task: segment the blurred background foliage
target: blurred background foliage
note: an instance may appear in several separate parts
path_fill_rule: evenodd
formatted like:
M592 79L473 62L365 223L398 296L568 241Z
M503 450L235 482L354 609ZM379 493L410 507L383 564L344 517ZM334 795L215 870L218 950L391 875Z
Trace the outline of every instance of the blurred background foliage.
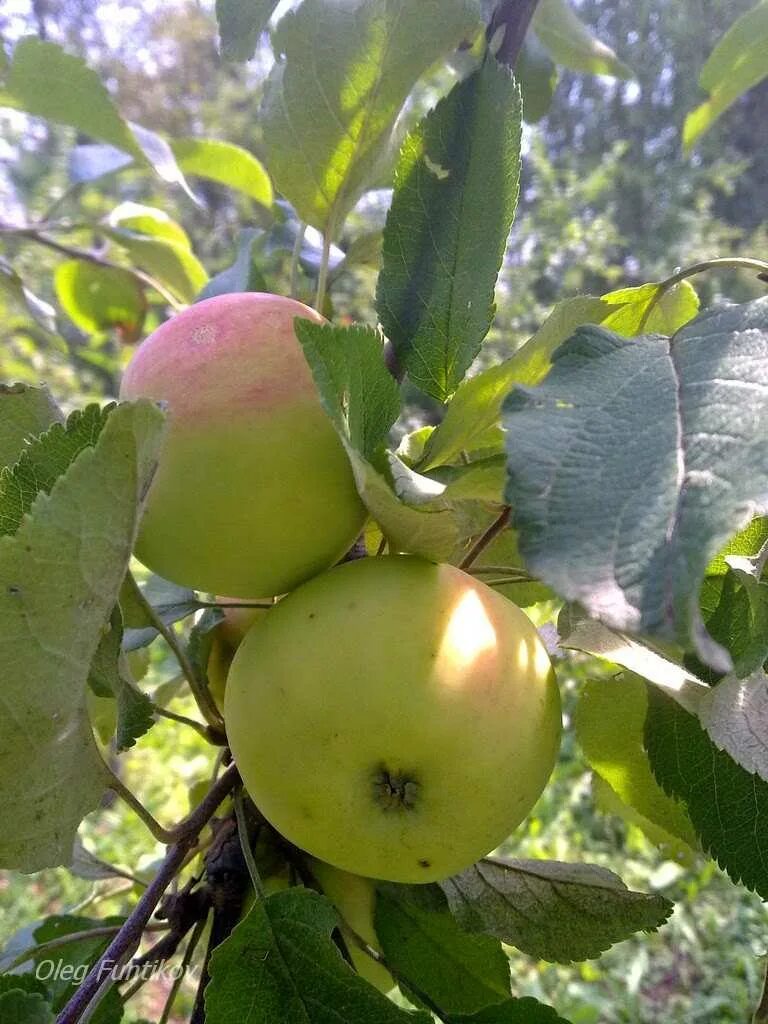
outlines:
M684 117L701 99L697 74L716 41L753 0L581 0L579 14L635 71L629 82L562 71L548 114L525 129L522 197L499 285L497 319L479 360L487 364L511 353L541 323L555 301L581 292L596 293L666 277L677 266L709 257L768 252L765 197L768 192L768 80L744 96L687 157L681 150ZM47 330L45 312L36 320L0 291L0 379L48 381L57 398L70 405L115 394L121 368L139 337L169 313L168 303L152 291L146 310L136 298L134 282L117 274L109 286L115 322L107 326L89 321L89 309L64 301L73 273L70 257L18 234L28 223L71 222L67 245L92 249L108 242L92 223L130 214L127 202L158 208L182 228L192 251L211 277L232 264L240 246L254 286L287 293L297 222L286 207L271 208L209 179L190 177L199 204L142 170L128 170L78 185L71 177L70 153L83 140L72 130L0 109L0 234L3 256L33 294L57 310L56 330ZM684 866L665 858L638 829L596 806L591 775L570 733L552 786L509 847L515 855L598 862L615 870L631 887L660 890L678 902L672 920L660 933L623 942L597 961L569 967L533 963L511 950L515 990L555 1004L574 1024L744 1022L759 996L767 924L760 900L733 886L709 861ZM265 44L248 65L228 65L219 59L212 4L164 0L9 0L0 7L0 31L7 50L27 33L59 43L86 59L108 86L125 118L172 138L219 138L261 156L258 108L272 53ZM187 810L189 788L211 775L211 755L195 733L162 721L120 761L137 794L164 820L175 820ZM380 190L365 194L345 226L331 289L332 315L372 322L379 232L388 202L385 179ZM2 939L43 916L109 891L116 884L83 880L62 870L27 878L0 876ZM144 875L159 852L138 822L117 803L89 817L83 829L83 840L103 858ZM697 280L704 306L722 296L741 301L757 294L756 284L734 272ZM422 81L408 104L406 123L430 107L451 82L444 67ZM579 686L601 669L582 658L560 663L568 714ZM300 297L311 301L320 241L308 232L297 287ZM161 643L154 644L148 684L157 687L171 672ZM415 416L434 421L437 408L413 394ZM120 894L101 901L99 913L120 912ZM162 995L150 984L141 995L147 1012ZM190 1007L178 1003L178 1021Z

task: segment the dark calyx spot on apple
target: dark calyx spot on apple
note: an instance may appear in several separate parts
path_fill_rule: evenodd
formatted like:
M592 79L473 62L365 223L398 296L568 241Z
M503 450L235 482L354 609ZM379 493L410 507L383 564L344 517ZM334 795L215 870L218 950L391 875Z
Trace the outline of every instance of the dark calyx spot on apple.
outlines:
M420 786L414 773L390 771L384 764L375 769L373 776L373 784L375 800L384 811L411 810L416 809Z

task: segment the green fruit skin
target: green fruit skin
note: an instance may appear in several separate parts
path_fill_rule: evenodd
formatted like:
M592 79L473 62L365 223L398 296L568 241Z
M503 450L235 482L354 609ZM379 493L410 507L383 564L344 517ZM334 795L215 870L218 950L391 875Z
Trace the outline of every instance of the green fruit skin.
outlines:
M354 874L401 882L431 882L461 870L502 843L534 806L554 766L560 739L560 701L549 658L531 621L511 602L452 565L436 565L407 555L352 561L311 580L279 603L249 631L235 656L228 679L224 711L229 741L245 785L258 807L279 832L312 855ZM387 778L404 793L404 801L386 800Z
M334 904L343 921L340 930L357 973L384 994L396 986L390 973L359 947L351 933L353 932L375 950L381 952L374 926L375 893L375 880L343 871L315 858L309 858L308 865L314 877L320 885L324 893Z
M323 322L317 313L295 300L263 293L221 295L198 303L163 324L139 347L123 377L121 399L148 398L168 403L168 431L137 541L136 555L152 570L182 585L241 598L270 597L286 592L336 562L352 545L364 522L365 514L345 451L321 404L308 366L294 332L295 316Z
M224 618L215 628L207 665L207 672L209 688L218 708L223 712L225 690L228 673L236 650L250 626L260 617L266 614L267 609L261 608L225 607L223 611ZM233 599L228 597L216 597L216 602L225 605Z

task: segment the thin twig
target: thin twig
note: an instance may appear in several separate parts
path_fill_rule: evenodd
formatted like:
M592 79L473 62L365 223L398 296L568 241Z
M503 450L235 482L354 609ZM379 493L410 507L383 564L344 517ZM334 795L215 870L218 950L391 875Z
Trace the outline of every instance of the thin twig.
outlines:
M93 938L111 936L116 934L121 926L117 925L109 926L105 925L60 936L43 943L30 946L19 954L4 968L0 974L10 973L33 957L53 951L72 943ZM167 925L148 926L154 931L167 930Z
M156 291L173 309L178 310L184 308L184 303L179 302L157 279L136 268L124 266L88 250L60 242L36 228L16 228L12 229L4 229L3 233L15 235L29 240L66 256L109 269L119 270L128 274L144 285Z
M709 270L726 268L737 269L750 269L758 272L758 277L768 272L768 262L756 258L740 257L724 257L702 261L684 268L662 281L647 306L641 318L638 329L638 333L644 329L650 317L651 313L666 293L677 284L688 278Z
M119 778L116 774L111 773L109 788L113 790L140 819L146 826L155 839L167 846L175 840L173 832L164 828L128 787Z
M173 830L178 839L169 849L161 867L106 950L92 967L56 1020L56 1024L76 1024L100 990L105 973L111 976L114 967L128 953L132 954L138 946L142 934L165 891L184 862L186 856L196 843L199 834L215 812L222 800L237 784L239 776L235 767L231 766L221 777L194 811Z
M187 969L207 922L207 918L205 917L196 924L188 942L178 972L175 977L164 1007L158 1024L167 1024L177 994L186 974Z
M318 274L317 289L314 305L317 312L323 315L323 309L325 302L327 288L331 241L331 228L329 223L323 236L323 243L321 261Z
M210 742L211 734L210 727L205 724L183 715L157 705L153 705L153 713L161 717L189 727L193 729L206 740Z
M474 566L468 570L469 574L474 575L482 575L486 574L493 575L515 576L521 582L535 582L535 579L522 568L509 566L486 565Z
M292 298L296 298L298 289L298 272L302 246L306 229L306 222L300 222L298 226L297 232L293 247L290 271L290 276L289 293Z
M206 683L198 674L172 625L168 625L157 612L147 599L130 573L128 578L132 583L132 589L151 624L164 639L174 654L189 685L201 713L211 728L223 738L224 734L224 723Z
M249 841L248 828L245 816L244 801L244 791L241 785L235 792L234 803L235 814L242 853L254 889L260 900L265 899L265 892Z
M508 521L510 510L510 506L504 506L499 515L479 538L462 561L459 564L459 569L468 570L479 556L505 527Z

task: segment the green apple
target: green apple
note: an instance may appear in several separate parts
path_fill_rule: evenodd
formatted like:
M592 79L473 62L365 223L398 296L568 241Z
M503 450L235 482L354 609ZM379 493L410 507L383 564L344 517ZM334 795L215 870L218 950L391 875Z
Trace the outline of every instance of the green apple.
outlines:
M358 936L376 951L381 952L374 926L375 893L375 880L338 869L327 863L314 858L308 858L308 867L324 893L334 904L342 920L340 930L357 973L381 991L387 994L396 984L390 973L360 948L354 936Z
M310 854L354 874L402 882L429 882L454 874L498 846L527 815L547 782L557 755L560 733L559 697L549 658L534 626L517 606L461 570L408 556L389 556L348 562L308 582L282 600L252 627L235 655L227 683L225 718L229 742L247 790L258 807L279 832Z
M193 588L240 597L269 597L286 592L335 563L353 543L366 519L346 453L329 418L325 414L293 326L296 316L322 322L320 315L293 299L262 293L220 295L194 305L162 325L139 347L123 376L122 399L150 398L168 404L168 431L138 537L136 554L147 566L168 579Z
M216 597L215 601L221 605L224 618L214 628L207 665L207 673L209 688L218 708L223 709L227 676L236 650L249 628L258 618L266 613L267 609L258 607L226 607L234 599L226 597Z

